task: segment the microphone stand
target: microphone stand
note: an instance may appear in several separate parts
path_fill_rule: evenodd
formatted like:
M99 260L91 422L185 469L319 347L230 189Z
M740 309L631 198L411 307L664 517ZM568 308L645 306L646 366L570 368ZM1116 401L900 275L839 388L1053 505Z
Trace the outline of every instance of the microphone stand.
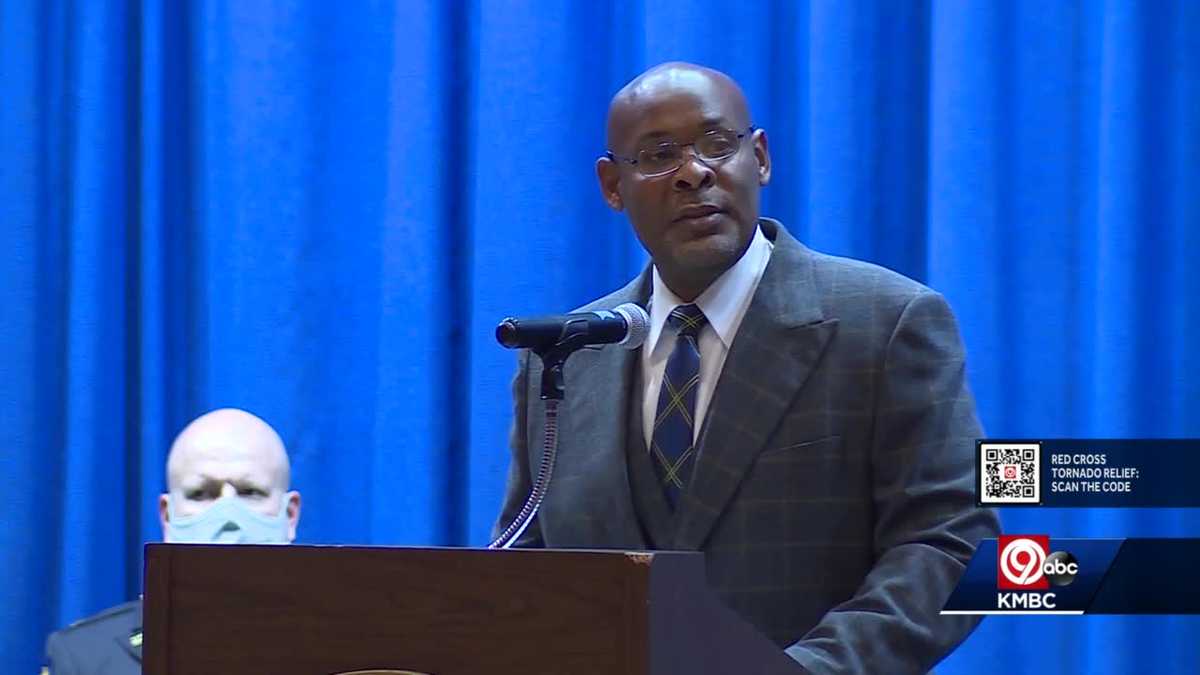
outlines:
M567 359L571 354L587 345L586 320L580 319L566 324L560 337L556 342L530 349L541 358L543 366L540 397L545 403L545 420L542 455L537 474L531 491L515 519L497 538L488 545L488 549L510 549L524 532L541 507L556 462L558 405L565 397L565 386L563 368Z

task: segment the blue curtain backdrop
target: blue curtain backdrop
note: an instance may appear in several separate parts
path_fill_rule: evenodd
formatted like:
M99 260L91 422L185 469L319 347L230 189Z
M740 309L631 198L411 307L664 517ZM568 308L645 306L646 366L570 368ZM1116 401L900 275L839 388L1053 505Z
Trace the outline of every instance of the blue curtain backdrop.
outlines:
M278 427L293 456L295 486L304 492L303 542L481 545L501 497L513 356L494 344L492 328L503 315L562 311L621 285L646 262L626 223L602 204L593 175L608 97L645 66L675 58L725 69L745 86L757 123L767 129L776 170L763 207L817 249L868 259L920 279L946 294L961 319L974 388L988 433L1001 437L1200 437L1200 273L1192 263L1200 244L1200 2L702 2L675 0L596 2L407 1L346 3L0 0L0 580L0 673L35 673L47 631L139 593L141 544L160 537L154 506L169 440L191 417L218 406L248 407ZM1200 669L1200 620L1184 617L989 618L940 673L1195 672ZM1182 510L1004 512L1006 529L1062 536L1200 536L1196 513Z

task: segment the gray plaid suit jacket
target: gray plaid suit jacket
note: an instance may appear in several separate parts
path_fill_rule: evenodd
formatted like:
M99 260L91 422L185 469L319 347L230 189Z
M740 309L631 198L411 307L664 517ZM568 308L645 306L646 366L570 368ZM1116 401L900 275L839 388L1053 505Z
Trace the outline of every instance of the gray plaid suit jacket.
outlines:
M901 674L926 672L974 629L977 619L938 614L980 539L995 536L1000 528L994 512L973 506L974 440L982 434L965 378L963 349L954 317L943 298L915 281L868 263L819 254L801 245L776 221L761 219L761 226L775 248L725 363L698 439L699 452L690 484L681 499L667 546L656 536L659 548L705 551L709 584L723 600L812 672ZM566 365L567 398L560 406L559 460L542 510L519 544L560 548L649 549L644 517L635 507L626 448L638 352L609 346L575 353ZM514 384L515 417L507 492L496 530L513 519L530 489L530 468L540 461L544 407L539 398L540 362L523 352ZM583 311L649 299L648 269L628 286L587 306Z

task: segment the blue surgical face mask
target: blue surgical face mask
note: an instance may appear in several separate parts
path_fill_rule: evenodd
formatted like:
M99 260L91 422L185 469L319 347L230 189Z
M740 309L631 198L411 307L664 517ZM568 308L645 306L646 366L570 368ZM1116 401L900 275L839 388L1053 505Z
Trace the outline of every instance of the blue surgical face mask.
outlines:
M285 494L279 513L273 517L251 510L239 497L228 495L217 499L210 507L195 515L186 517L176 516L173 495L168 499L168 520L165 534L167 543L289 544L289 521L287 511L288 498Z

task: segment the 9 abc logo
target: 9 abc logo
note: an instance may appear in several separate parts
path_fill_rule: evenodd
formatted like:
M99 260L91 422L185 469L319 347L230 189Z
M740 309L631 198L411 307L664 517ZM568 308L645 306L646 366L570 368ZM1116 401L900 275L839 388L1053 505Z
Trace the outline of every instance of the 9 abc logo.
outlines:
M1073 555L1065 551L1050 553L1048 535L1000 535L998 543L998 571L997 578L998 588L1004 590L1044 590L1054 586L1066 586L1073 582L1079 571L1078 563Z

